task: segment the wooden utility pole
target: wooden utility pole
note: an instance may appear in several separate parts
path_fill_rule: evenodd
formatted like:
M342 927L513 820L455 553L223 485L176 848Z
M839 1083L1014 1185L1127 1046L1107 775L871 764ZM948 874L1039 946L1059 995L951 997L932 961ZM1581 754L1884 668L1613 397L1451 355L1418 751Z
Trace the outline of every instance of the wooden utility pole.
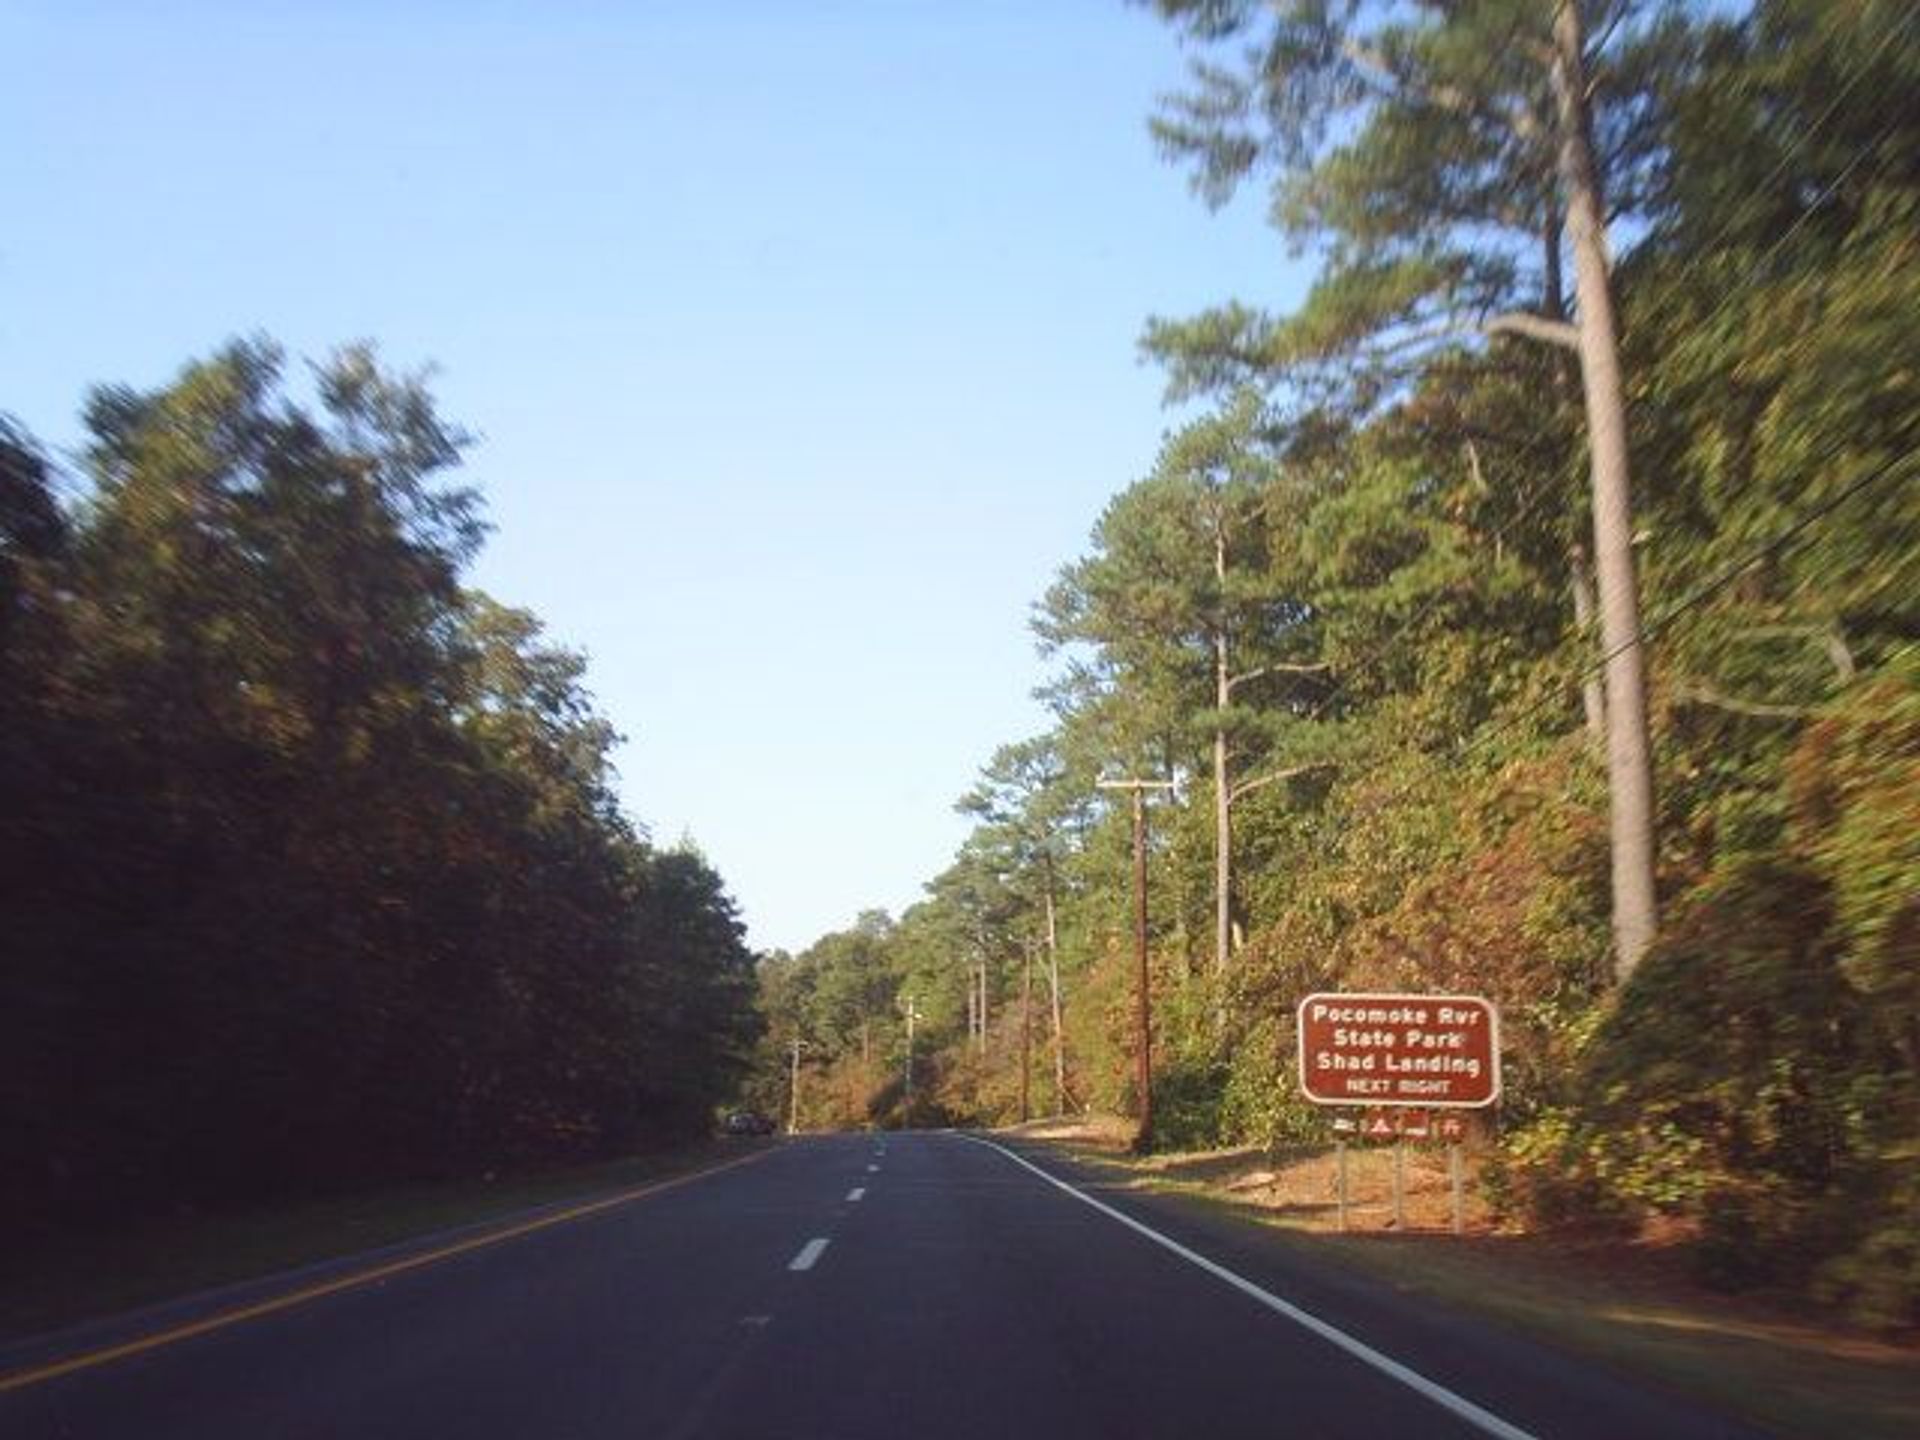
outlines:
M1133 1147L1142 1153L1152 1147L1151 1039L1151 1006L1148 932L1146 821L1144 796L1147 790L1173 790L1173 782L1132 779L1098 782L1098 788L1131 791L1132 807L1134 889L1134 926L1136 957L1136 1084L1138 1099L1138 1130Z
M1058 955L1057 917L1051 858L1047 862L1047 884L1045 895L1046 944L1048 954L1054 1075L1054 1115L1065 1114L1066 1102L1065 1056L1062 1018L1062 999Z
M1033 962L1034 942L1029 938L1023 942L1024 964L1022 990L1021 1035L1020 1116L1023 1125L1031 1118L1030 1090L1031 1076Z
M978 1043L979 1052L984 1059L987 1051L987 1044L989 1013L988 990L988 968L984 953L977 970L979 1000L978 1005L979 1022Z
M904 1067L903 1123L910 1126L912 1121L914 1094L914 1029L917 1016L913 995L909 993L905 998L906 1049Z
M796 1036L791 1043L790 1096L788 1134L793 1136L797 1131L799 1070L801 1042Z

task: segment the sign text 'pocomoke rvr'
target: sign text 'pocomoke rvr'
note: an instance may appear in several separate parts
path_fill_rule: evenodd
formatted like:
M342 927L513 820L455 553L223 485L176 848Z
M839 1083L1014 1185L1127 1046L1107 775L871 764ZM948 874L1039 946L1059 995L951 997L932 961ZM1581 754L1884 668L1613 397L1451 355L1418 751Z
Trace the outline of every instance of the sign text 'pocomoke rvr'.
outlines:
M1493 1104L1500 1092L1498 1017L1492 1002L1477 996L1380 994L1310 994L1298 1007L1299 1062L1302 1091L1311 1102L1333 1105L1385 1105L1474 1108Z

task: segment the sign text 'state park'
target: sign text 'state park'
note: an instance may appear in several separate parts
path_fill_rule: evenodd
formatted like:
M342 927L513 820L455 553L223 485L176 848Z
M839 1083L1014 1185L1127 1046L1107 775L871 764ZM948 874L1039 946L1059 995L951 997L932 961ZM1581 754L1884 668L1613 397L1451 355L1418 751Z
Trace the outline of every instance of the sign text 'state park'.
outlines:
M1491 1002L1475 996L1311 994L1299 1004L1298 1015L1300 1079L1304 1096L1315 1103L1335 1105L1402 1105L1430 1107L1480 1107L1492 1104L1500 1093L1498 1016Z

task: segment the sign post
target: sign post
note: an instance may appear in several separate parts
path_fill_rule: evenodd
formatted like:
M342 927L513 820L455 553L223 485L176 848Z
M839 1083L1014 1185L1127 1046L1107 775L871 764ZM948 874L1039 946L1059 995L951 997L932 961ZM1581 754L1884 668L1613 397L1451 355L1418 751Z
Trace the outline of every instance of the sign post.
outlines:
M1315 993L1300 1001L1297 1013L1298 1057L1302 1095L1319 1105L1396 1107L1410 1112L1390 1120L1384 1108L1375 1110L1359 1126L1362 1137L1393 1140L1392 1200L1395 1229L1404 1229L1404 1140L1434 1136L1448 1142L1452 1230L1457 1235L1464 1231L1463 1165L1460 1144L1466 1129L1463 1117L1445 1112L1488 1107L1496 1103L1501 1089L1498 1014L1492 1003L1479 996ZM1346 1229L1347 1203L1345 1134L1336 1141L1340 1227Z
M1405 1149L1403 1135L1396 1134L1393 1142L1392 1155L1392 1215L1394 1228L1398 1232L1405 1232Z
M1342 1234L1348 1230L1348 1186L1347 1145L1344 1137L1336 1139L1337 1165L1337 1206L1338 1228Z
M1462 1234L1464 1229L1464 1196L1462 1152L1458 1142L1448 1144L1450 1181L1452 1233L1457 1236Z

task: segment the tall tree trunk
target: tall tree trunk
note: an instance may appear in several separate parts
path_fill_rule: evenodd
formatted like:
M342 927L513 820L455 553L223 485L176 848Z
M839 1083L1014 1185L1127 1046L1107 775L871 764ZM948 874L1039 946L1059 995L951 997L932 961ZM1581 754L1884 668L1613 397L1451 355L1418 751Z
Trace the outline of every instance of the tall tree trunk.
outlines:
M1045 901L1046 943L1048 955L1054 1076L1054 1112L1056 1116L1065 1113L1067 1103L1061 990L1058 951L1056 902L1052 866L1050 858L1047 862Z
M1216 978L1224 977L1231 949L1231 794L1229 790L1227 740L1224 720L1216 722L1213 737L1214 820L1216 850L1214 964ZM1221 591L1220 612L1215 622L1214 657L1217 711L1224 713L1230 701L1229 646L1225 616L1226 555L1224 527L1215 526L1214 564L1216 581Z
M1592 572L1584 546L1576 537L1568 545L1569 588L1577 635L1582 653L1593 650L1595 603ZM1543 312L1550 320L1567 320L1560 249L1564 224L1557 208L1550 204L1543 230ZM1597 747L1605 745L1605 704L1601 678L1583 663L1582 700L1585 723L1591 743ZM1560 388L1570 402L1575 396L1575 379L1564 348L1554 347L1551 361Z
M1596 606L1591 568L1588 564L1584 547L1576 543L1569 547L1569 583L1577 632L1586 648L1591 649ZM1591 743L1596 746L1604 745L1606 733L1606 714L1604 694L1599 674L1588 668L1582 680L1582 701L1586 727Z
M1580 18L1575 0L1557 0L1552 77L1558 112L1558 164L1567 212L1567 233L1575 267L1579 345L1588 427L1602 639L1605 649L1607 754L1611 813L1613 914L1616 978L1627 978L1656 934L1653 786L1637 587L1632 549L1632 513L1624 396L1604 231L1604 207L1592 156Z
M1140 788L1133 789L1134 932L1136 953L1136 1034L1135 1038L1137 1130L1133 1148L1142 1154L1150 1150L1153 1143L1150 964L1148 947L1147 848L1144 796Z

